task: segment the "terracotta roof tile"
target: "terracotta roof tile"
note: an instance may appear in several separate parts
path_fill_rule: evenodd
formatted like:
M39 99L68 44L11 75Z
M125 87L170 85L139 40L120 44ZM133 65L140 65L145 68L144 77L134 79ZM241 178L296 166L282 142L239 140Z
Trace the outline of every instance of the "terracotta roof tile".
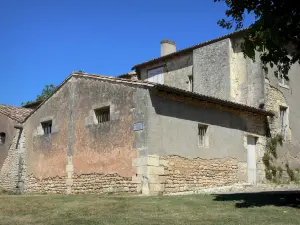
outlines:
M186 97L191 97L196 99L203 100L213 103L222 105L251 112L259 114L265 116L273 116L273 113L258 108L252 107L245 105L224 100L217 98L199 94L193 92L185 91L184 90L169 86L141 80L135 80L125 79L117 77L99 75L95 74L91 74L74 72L69 76L58 86L53 94L46 99L35 109L28 112L28 117L36 111L55 93L66 83L73 77L85 78L106 81L114 83L133 85L143 88L147 88L151 89L153 88L163 90L174 93L182 95ZM29 109L24 109L27 110Z
M20 123L23 123L33 110L31 109L21 107L17 107L9 105L4 104L0 104L0 113L1 113L14 120Z

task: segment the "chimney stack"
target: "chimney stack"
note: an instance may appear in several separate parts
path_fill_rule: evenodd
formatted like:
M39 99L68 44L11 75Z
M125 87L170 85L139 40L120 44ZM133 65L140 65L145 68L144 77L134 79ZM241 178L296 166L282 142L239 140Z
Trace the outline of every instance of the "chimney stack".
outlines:
M162 40L161 43L161 56L163 56L176 52L176 43L172 41L165 39L166 40Z

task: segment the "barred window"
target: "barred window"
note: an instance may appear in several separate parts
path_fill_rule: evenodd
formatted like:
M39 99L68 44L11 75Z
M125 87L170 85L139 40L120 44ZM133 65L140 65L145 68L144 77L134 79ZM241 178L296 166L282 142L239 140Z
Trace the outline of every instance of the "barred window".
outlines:
M198 126L198 143L199 147L207 147L208 145L208 140L207 133L208 125L200 124Z
M97 121L98 124L110 121L110 107L108 106L109 107L105 107L98 109L95 110L95 113Z
M286 130L288 126L288 122L286 121L288 121L287 114L287 107L281 106L280 107L280 114L281 130L281 134L284 140L286 139Z
M4 145L6 140L6 134L3 132L1 132L0 135L0 145Z
M43 122L41 123L44 133L44 135L50 135L52 132L52 121L45 121L47 122Z
M189 76L188 77L188 91L191 91L192 92L194 88L193 87L193 76L191 75Z

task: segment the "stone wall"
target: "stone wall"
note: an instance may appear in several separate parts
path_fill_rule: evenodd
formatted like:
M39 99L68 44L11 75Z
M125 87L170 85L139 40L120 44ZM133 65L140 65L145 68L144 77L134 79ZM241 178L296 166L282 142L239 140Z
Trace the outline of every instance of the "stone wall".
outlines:
M187 54L174 57L164 62L162 62L147 66L146 67L141 69L140 74L139 76L141 80L146 80L148 77L148 70L159 67L163 66L164 68L164 84L170 86L178 88L185 90L189 90L188 80L189 82L189 76L193 76L193 56L192 52Z
M24 145L25 141L24 132L22 132L22 129L15 129L15 133L10 147L8 151L8 154L3 164L2 168L0 172L0 188L16 192L21 190L19 189L23 187L22 178L22 174L24 163Z
M288 122L288 126L286 129L286 140L284 141L282 146L278 144L277 148L277 152L278 158L274 160L276 166L281 168L285 171L285 165L287 162L292 170L300 168L300 148L298 143L300 139L297 135L298 129L297 124L299 123L297 107L299 107L294 104L290 104L295 100L296 96L291 96L285 93L278 86L273 86L267 78L265 83L266 95L266 109L274 112L275 116L269 119L269 123L270 133L271 137L275 137L276 135L281 134L280 108L280 106L284 106L288 108L287 112Z
M230 40L229 53L230 57L229 64L230 65L231 101L255 107L259 107L259 103L263 103L264 95L264 80L263 71L260 59L258 54L256 54L255 63L249 58L245 58L240 46L243 41L241 38L231 38Z
M189 191L194 191L203 188L215 187L234 184L239 182L238 172L241 169L237 159L231 158L230 157L217 159L205 159L197 158L191 159L173 155L171 156L160 157L156 155L149 155L149 156L137 158L132 164L137 167L137 174L132 179L133 183L136 183L138 192L140 192L145 195L153 195L176 192Z
M13 140L15 134L15 130L14 125L17 123L6 116L0 113L0 133L4 132L6 136L5 140L5 144L0 143L0 171L2 167L4 162L8 155L8 152Z
M132 177L122 177L117 174L102 174L94 173L92 174L85 174L77 175L73 176L71 186L71 190L70 194L77 194L100 193L109 193L113 192L128 193L136 193L137 185L132 182ZM26 188L24 191L26 193L36 193L59 194L66 194L67 192L68 177L66 176L59 177L59 176L48 178L43 179L39 179L35 177L31 174L25 178Z
M167 161L167 166L165 166L165 193L185 191L191 191L203 188L215 187L234 184L238 182L237 173L238 175L238 161L232 158L212 159L202 159L198 158L194 159L189 159L178 156L169 156L160 158Z
M229 57L230 59L229 50L230 39L224 39L224 40L198 48L193 51L193 65L194 87L194 91L197 93L219 98L227 100L231 100L231 95L230 70Z
M137 189L137 185L133 183L132 182L132 178L130 177L123 177L117 174L104 174L95 173L91 174L87 174L75 175L73 178L72 190L72 194L95 193L109 193L113 192L130 193L136 193Z
M27 139L26 146L26 156L24 160L24 193L65 193L72 194L83 193L128 192L137 192L137 185L131 182L136 168L132 166L132 159L147 153L143 152L147 139L146 106L149 96L148 91L134 86L117 84L110 82L80 77L73 77L49 99L26 121L24 128ZM94 110L105 106L110 106L110 121L98 124ZM52 133L44 136L41 122L52 120ZM143 129L135 132L132 127L137 122L143 123Z
M42 193L53 194L65 194L67 189L66 184L66 176L60 177L59 176L40 179L36 178L33 174L31 174L25 177L25 186L24 193L37 193L44 194Z
M2 168L0 172L0 188L7 190L16 192L18 187L18 183L20 178L19 175L19 168L21 164L20 155L19 151L18 150L20 142L21 134L21 130L19 129L15 129L14 138L13 138L11 146L9 147L8 154L3 164Z

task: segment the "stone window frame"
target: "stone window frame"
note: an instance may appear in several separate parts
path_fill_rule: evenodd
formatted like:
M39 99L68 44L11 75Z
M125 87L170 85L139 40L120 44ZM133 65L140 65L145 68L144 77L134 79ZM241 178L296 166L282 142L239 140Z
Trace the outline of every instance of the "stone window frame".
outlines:
M52 120L47 121L41 122L42 127L43 129L44 135L48 136L51 135L52 131Z
M40 121L39 125L37 129L37 136L41 136L50 137L54 134L56 134L58 131L58 127L56 121L56 119L52 116L46 116L48 117L44 117L40 119ZM45 134L43 127L43 123L49 123L51 120L51 133L47 134Z
M100 108L94 109L95 116L97 121L97 124L109 122L110 120L110 106L105 106Z
M112 104L109 100L108 102L104 102L95 104L90 108L89 113L87 117L85 117L85 125L86 127L93 126L100 126L111 123L112 122L119 119L119 111L116 110L116 105ZM109 117L109 121L104 122L102 123L98 123L97 116L96 118L95 110L97 110L105 107L109 107L110 114Z
M198 123L197 130L197 139L198 147L201 148L209 148L209 138L210 124L202 123ZM200 136L201 138L200 131L201 133L200 127L202 127L200 126L205 127L205 132L203 136L203 145L200 145Z

